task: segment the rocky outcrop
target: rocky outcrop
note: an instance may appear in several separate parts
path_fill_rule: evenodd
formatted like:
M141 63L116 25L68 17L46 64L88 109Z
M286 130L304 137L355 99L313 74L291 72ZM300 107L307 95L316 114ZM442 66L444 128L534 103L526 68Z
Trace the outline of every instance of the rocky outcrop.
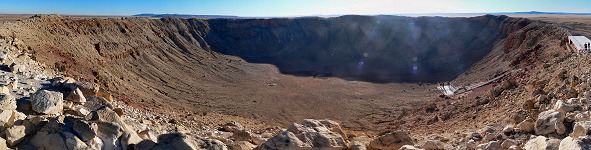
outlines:
M6 129L6 138L7 145L12 147L15 146L21 142L24 138L26 134L25 131L26 127L21 125L16 125Z
M48 114L58 114L62 112L63 108L63 94L59 92L43 90L41 90L31 95L32 110L39 113Z
M262 150L279 149L302 148L322 148L343 149L347 149L348 145L347 146L348 141L344 139L341 133L344 133L336 122L328 120L321 120L305 119L302 124L294 123L285 131L271 138L261 145L256 148Z
M256 148L258 150L262 150L281 149L296 148L309 147L309 145L306 145L300 140L298 138L294 133L288 131L284 131L274 136L261 145Z
M17 108L16 101L15 97L13 96L9 93L2 93L4 94L0 94L0 110L4 111L15 110Z
M514 129L515 131L529 133L529 132L533 132L535 129L535 124L534 120L530 118L527 118L521 122L519 124L518 123Z
M559 150L581 150L590 149L591 147L591 140L588 138L584 138L584 141L580 139L570 138L572 137L565 137L560 143Z
M558 149L559 146L561 141L558 139L550 139L546 137L542 136L538 136L536 137L531 139L524 145L524 149L527 150L551 150Z
M502 144L497 141L490 141L490 142L478 145L477 148L477 149L486 150L497 150L502 149L501 145Z
M74 102L82 103L86 102L86 99L84 95L80 89L78 88L75 89L70 92L70 94L64 99L66 100Z
M201 149L227 149L227 145L219 140L192 136L190 137L185 134L167 131L158 131L159 133L168 132L157 137L145 124L137 123L134 118L130 118L126 112L137 112L137 110L123 110L121 102L115 100L110 93L100 88L99 84L90 82L78 82L71 78L65 77L47 78L42 68L25 54L13 55L19 48L10 47L18 39L9 39L8 54L4 50L6 47L4 37L0 36L0 52L3 50L7 56L2 59L6 63L14 62L11 66L13 70L0 70L1 82L8 82L9 86L0 86L0 130L2 134L0 141L0 149L135 149ZM259 137L242 129L251 141L237 141L234 147L252 148L256 146L249 142L261 143L265 141Z
M96 96L99 91L100 87L100 85L96 83L88 82L77 82L73 83L67 83L63 85L63 86L72 90L74 90L79 89L82 93L83 94L87 96Z
M398 132L393 132L382 135L377 137L377 138L370 142L369 147L369 148L373 149L390 150L395 150L400 148L405 145L414 145L413 141L410 137L407 132L403 131L396 131Z
M160 135L157 142L152 149L175 149L184 150L197 149L196 144L185 136L181 134L177 133L172 133L174 134L168 134ZM209 148L218 150L227 149L224 147L226 147L222 142L216 141L215 142L211 142L206 144L207 146L201 148L204 148L209 149ZM144 147L148 147L150 146L146 146Z
M437 150L444 149L444 144L442 142L434 140L429 140L425 141L418 145L418 147L423 148L421 149L432 150Z
M572 133L571 132L570 136L576 138L581 136L585 136L589 135L590 132L591 134L591 121L580 121L575 123L574 126Z
M136 145L143 146L139 144L143 139L138 135L138 131L125 123L118 113L112 110L110 103L103 101L88 105L97 108L87 113L82 113L79 111L62 111L64 107L63 93L55 91L40 90L31 95L32 109L40 114L32 114L27 116L19 112L13 111L2 111L9 112L9 119L5 121L6 131L6 143L10 148L27 149L33 148L34 149L129 149ZM164 135L159 138L158 143L149 148L173 147L183 149L196 149L193 147L183 148L181 144L186 142L182 135L172 136L168 136ZM75 108L79 110L87 110L86 105L81 105L79 100L74 106L67 108L67 110ZM53 89L59 89L59 86Z
M557 134L564 134L564 130L562 129L565 129L563 122L564 122L565 114L566 113L554 110L546 110L548 111L541 112L538 116L535 127L535 133L539 135L545 135L553 133L562 132Z

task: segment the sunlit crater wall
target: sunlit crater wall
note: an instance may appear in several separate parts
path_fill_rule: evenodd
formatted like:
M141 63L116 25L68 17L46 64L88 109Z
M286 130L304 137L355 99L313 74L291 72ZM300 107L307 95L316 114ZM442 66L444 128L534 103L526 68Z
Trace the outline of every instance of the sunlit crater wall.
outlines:
M503 23L511 19L505 16L491 16L473 17L475 18L411 17L387 16L346 16L334 18L263 19L216 19L208 21L209 27L205 38L211 49L226 54L239 56L250 62L275 64L283 73L307 76L333 76L353 80L376 82L439 82L451 80L464 71L491 51L495 43L506 37L507 33L501 30Z

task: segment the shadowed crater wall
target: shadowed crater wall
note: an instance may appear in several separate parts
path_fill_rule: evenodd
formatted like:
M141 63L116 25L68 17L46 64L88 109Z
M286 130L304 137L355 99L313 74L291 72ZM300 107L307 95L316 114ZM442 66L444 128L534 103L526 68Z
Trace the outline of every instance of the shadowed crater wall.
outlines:
M507 33L501 29L503 22L510 18L503 16L494 16L488 15L474 18L412 17L388 16L345 16L333 18L258 19L218 19L208 20L209 28L205 38L211 49L226 54L238 56L250 62L272 64L278 67L282 73L306 76L333 76L353 80L376 82L439 82L452 80L482 58L492 50L495 43L506 37Z

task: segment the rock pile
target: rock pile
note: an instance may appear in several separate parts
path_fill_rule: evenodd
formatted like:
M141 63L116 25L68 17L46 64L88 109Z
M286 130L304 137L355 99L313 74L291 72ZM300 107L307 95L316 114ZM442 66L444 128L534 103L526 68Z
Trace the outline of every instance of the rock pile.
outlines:
M76 82L73 78L63 77L56 77L49 80L43 69L44 67L33 60L22 49L26 46L17 39L13 38L0 38L0 49L3 68L9 68L0 70L0 149L12 148L19 149L137 149L168 148L171 144L181 149L196 149L196 145L185 138L186 136L173 133L160 135L157 139L150 130L139 130L126 124L121 117L124 112L119 108L115 108L111 103L114 99L107 93L99 91L100 87L97 83L85 82ZM189 147L178 147L184 144Z
M542 107L537 114L533 114L525 119L515 120L515 124L509 124L504 127L498 124L494 124L486 127L477 132L469 133L463 138L457 141L449 142L444 146L445 148L474 149L523 149L527 150L548 149L562 149L577 150L588 149L591 144L591 136L588 136L591 130L591 121L588 108L584 107L590 105L591 101L584 98L573 98L566 100L555 100L545 111ZM431 148L421 147L425 149L443 149L443 147L429 147ZM407 145L404 149L409 149Z
M177 130L188 130L184 127L170 124L175 118L145 114L116 100L106 91L100 88L100 84L89 82L79 82L69 77L52 77L45 70L45 66L34 61L26 51L28 47L18 39L9 37L0 37L0 92L0 149L135 149L143 150L152 149L252 149L267 140L259 134L255 134L236 123L234 128L228 126L224 126L229 132L206 129L202 130L209 136L203 137L181 133L169 132L171 127ZM161 125L150 119L168 120L169 124ZM168 126L165 130L160 126Z
M102 98L93 98L96 96L89 96L95 101L79 101L84 96L79 89L88 89L78 82L74 82L73 86L66 84L61 84L63 86L42 87L45 88L37 91L27 98L22 98L25 104L17 106L15 99L10 93L2 95L0 119L4 127L2 137L6 142L6 146L10 148L25 149L127 149L136 145L141 142L148 141L156 142L148 136L142 136L150 133L145 131L140 133L136 130L128 126L113 109L111 105ZM72 95L72 93L80 97L73 101L65 100L63 95ZM52 85L58 85L62 82L64 78L57 78L52 80ZM165 138L171 142L178 142L179 139L169 138ZM158 146L159 142L153 146ZM22 113L26 112L30 114Z

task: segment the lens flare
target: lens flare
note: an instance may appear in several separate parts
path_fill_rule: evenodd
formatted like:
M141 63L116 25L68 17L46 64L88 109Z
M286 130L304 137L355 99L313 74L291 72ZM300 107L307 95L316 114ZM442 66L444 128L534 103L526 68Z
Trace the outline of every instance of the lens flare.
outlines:
M365 62L364 61L360 61L357 66L357 67L358 70L362 70L365 64Z

